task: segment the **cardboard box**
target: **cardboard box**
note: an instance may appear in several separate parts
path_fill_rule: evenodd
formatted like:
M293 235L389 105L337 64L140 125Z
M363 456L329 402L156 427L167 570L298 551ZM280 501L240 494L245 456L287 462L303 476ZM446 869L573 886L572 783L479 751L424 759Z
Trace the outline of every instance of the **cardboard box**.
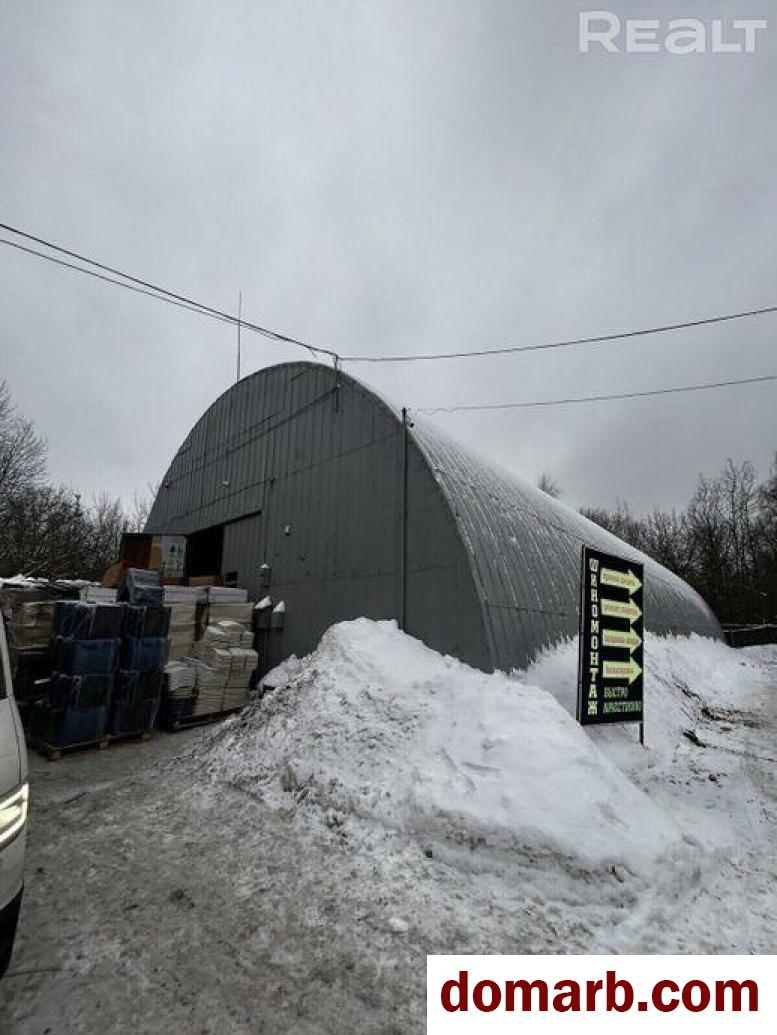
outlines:
M121 562L128 562L132 566L159 572L162 578L178 581L183 579L186 560L187 537L183 535L159 535L147 533L124 533L121 542Z

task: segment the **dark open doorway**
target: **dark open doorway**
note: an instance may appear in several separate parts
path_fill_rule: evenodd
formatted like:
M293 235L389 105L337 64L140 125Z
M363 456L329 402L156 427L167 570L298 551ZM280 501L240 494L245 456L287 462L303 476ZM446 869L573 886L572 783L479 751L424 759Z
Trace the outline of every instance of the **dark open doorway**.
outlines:
M188 537L187 558L188 577L219 576L221 572L224 532L223 524L192 534Z

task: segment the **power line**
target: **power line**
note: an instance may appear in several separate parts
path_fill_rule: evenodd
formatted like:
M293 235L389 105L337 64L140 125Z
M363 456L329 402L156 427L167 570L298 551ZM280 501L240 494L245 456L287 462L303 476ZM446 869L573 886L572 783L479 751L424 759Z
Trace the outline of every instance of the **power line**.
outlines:
M503 346L468 351L411 355L343 356L341 362L360 363L401 363L423 361L450 360L521 353L603 343L643 336L660 334L678 330L705 326L773 313L777 313L777 306L769 306L756 309L634 330L616 333L527 345Z
M13 248L30 255L44 259L58 265L87 275L100 280L155 299L180 308L227 323L232 323L230 319L206 312L197 306L183 303L156 293L150 290L133 285L78 265L4 238L0 238L0 244Z
M546 400L489 404L471 404L425 408L414 408L412 412L416 414L487 411L542 407L630 399L709 390L735 386L777 381L777 374L742 379L640 391Z
M125 272L7 224L0 223L1 229L93 267L90 269L0 237L0 243L76 271L159 300L254 332L272 340L300 347L315 355L327 355L338 366L344 363L400 363L463 359L514 354L604 343L651 335L655 335L777 313L777 305L608 334L523 345L510 345L456 352L424 353L413 355L364 355L342 356L329 347L316 345L251 322L160 286L152 282Z
M195 300L162 287L154 283L125 272L7 224L0 222L0 229L18 236L112 275L123 280L113 280L112 283L120 285L125 281L130 282L124 286L136 285L153 296L172 300L180 305L233 324L239 324L244 328L276 341L301 347L313 354L325 354L338 361L337 353L323 346L314 345L242 319ZM54 257L29 249L22 249L12 242L2 241L2 243L17 247L39 257L54 261ZM90 271L75 265L70 265L70 268L89 273Z

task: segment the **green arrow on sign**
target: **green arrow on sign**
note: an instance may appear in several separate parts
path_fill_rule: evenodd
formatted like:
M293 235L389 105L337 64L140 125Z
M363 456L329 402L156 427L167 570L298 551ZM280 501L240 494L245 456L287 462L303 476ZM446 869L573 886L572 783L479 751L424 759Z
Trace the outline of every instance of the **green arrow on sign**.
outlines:
M609 617L626 618L632 623L640 617L642 613L639 607L631 601L626 602L618 601L607 598L601 598L601 604L602 616Z
M625 631L606 629L602 631L602 640L603 646L626 649L633 653L640 645L642 641L638 634L631 630Z
M641 675L642 671L641 667L631 658L625 662L604 660L603 665L603 675L605 679L621 680L626 679L630 685Z
M604 567L601 571L600 580L603 585L628 589L630 595L643 586L640 580L632 571L622 572Z

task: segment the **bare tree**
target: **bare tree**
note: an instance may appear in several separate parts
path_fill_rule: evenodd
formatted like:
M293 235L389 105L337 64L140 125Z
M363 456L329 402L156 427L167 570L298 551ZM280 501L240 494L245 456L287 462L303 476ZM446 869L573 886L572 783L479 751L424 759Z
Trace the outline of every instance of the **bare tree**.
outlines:
M12 401L7 383L3 380L0 384L0 504L10 499L21 490L29 486L39 484L45 472L46 460L46 447L45 440L37 434L32 422L18 415Z
M694 586L724 622L736 624L777 618L777 456L770 477L759 487L755 469L751 463L728 460L717 478L701 476L687 508L683 511L664 512L658 509L646 516L633 516L627 505L619 503L613 510L599 508L583 511L585 516L651 556Z
M0 525L0 575L10 575L19 573L53 577L78 575L85 551L86 532L80 498L65 487L56 488L43 485L32 485L21 489L5 502Z
M89 530L88 544L89 554L84 560L83 569L87 578L99 579L107 568L119 557L122 533L127 529L128 518L123 510L121 500L117 498L113 499L105 493L101 493L94 497L87 515Z
M642 527L640 548L663 565L686 579L692 576L695 557L695 542L689 531L686 513L674 510L667 512L656 509L642 520Z
M98 580L118 556L121 536L126 520L119 500L100 494L87 509L78 495L67 488L39 485L20 490L4 505L0 525L0 577L21 573L45 577L80 578Z
M748 460L738 465L730 459L726 462L721 476L724 513L728 531L730 560L734 576L745 583L756 581L758 574L757 569L758 561L756 541L760 495L754 466Z
M135 491L133 495L132 505L127 518L126 530L132 532L143 532L159 488L159 483L155 484L148 481L145 490L141 492Z
M606 508L584 508L580 512L590 520L639 549L644 547L644 534L643 519L633 516L626 502L619 501L611 511Z
M769 476L760 489L760 501L759 570L759 585L766 594L767 604L771 603L774 613L777 614L777 453L776 453Z
M774 531L777 532L777 453L776 451L769 477L762 485L760 491L760 499L761 509L764 517Z

